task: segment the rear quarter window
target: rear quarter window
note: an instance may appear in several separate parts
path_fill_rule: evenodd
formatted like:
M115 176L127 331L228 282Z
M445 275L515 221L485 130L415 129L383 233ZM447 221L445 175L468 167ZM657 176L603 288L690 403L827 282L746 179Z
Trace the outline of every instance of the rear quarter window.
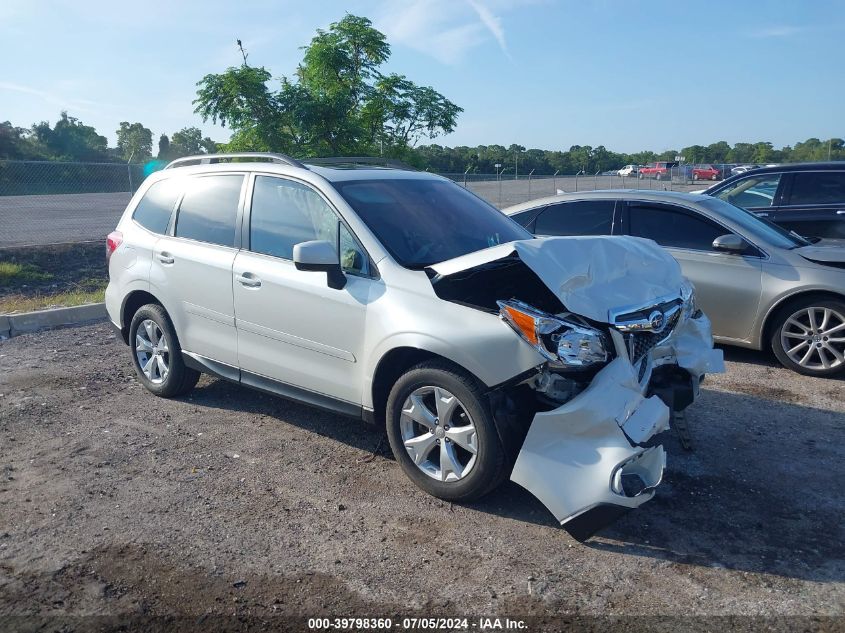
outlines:
M152 184L136 207L132 217L139 224L153 233L164 234L167 229L172 211L182 190L182 184L180 179L167 179Z

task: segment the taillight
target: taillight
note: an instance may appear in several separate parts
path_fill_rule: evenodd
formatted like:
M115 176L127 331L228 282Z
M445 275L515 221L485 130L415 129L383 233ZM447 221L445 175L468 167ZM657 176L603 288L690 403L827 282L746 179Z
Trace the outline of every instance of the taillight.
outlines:
M122 232L118 231L114 231L107 235L106 248L106 260L108 264L111 256L115 250L119 247L123 240Z

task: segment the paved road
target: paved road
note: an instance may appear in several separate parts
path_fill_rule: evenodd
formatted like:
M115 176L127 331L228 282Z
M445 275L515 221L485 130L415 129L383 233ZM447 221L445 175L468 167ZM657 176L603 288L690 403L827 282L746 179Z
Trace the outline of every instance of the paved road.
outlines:
M94 193L88 194L14 196L0 196L0 247L21 245L102 240L115 226L130 197L130 193ZM552 195L558 190L570 191L632 187L660 189L672 187L676 190L702 189L702 184L687 185L663 183L650 180L623 179L615 176L583 176L578 178L567 177L512 180L467 182L467 187L500 208L531 199Z
M89 193L85 194L15 196L0 196L0 246L7 246L102 240L116 225L131 196L127 193Z
M756 352L729 351L726 375L710 376L689 415L695 450L684 452L671 434L667 438L668 470L656 497L583 545L572 540L539 502L511 483L473 504L449 504L425 495L406 478L388 452L383 435L367 425L206 377L188 397L165 401L144 391L134 377L127 347L104 324L24 336L0 343L0 631L6 616L50 617L111 616L122 619L108 630L150 630L149 616L190 618L182 630L278 630L307 630L305 616L501 616L570 617L581 630L736 630L841 631L845 606L845 495L845 401L842 381L811 378L787 372ZM686 617L661 624L652 619L595 622L589 616ZM61 630L93 627L93 620L71 622ZM735 616L724 623L689 616ZM534 622L529 631L559 630Z

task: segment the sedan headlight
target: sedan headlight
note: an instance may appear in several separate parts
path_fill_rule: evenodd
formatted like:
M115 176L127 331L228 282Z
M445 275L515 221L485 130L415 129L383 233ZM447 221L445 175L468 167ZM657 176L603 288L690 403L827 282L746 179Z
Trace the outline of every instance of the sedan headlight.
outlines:
M609 355L605 337L599 330L583 324L579 324L545 313L519 301L510 300L497 302L500 309L500 316L518 334L552 364L560 367L577 368L586 368L608 361Z
M695 289L692 283L687 279L685 279L680 289L682 302L683 316L684 319L691 318L696 314L697 308L695 294Z

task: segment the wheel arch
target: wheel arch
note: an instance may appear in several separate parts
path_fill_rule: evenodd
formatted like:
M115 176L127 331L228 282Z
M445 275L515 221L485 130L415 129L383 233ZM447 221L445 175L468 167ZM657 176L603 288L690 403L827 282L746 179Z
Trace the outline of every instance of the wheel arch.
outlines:
M778 301L770 306L763 320L758 339L758 345L759 349L770 349L769 343L772 336L776 318L784 307L790 303L801 301L806 301L812 299L833 300L845 302L845 295L833 291L816 289L808 289L799 291L779 298Z
M399 346L388 350L379 360L375 368L372 381L371 390L373 408L372 421L378 426L383 427L386 422L386 404L391 389L401 375L417 364L428 361L438 361L450 366L456 370L469 376L478 381L480 385L484 384L474 373L455 361L440 354L419 347Z
M122 302L120 314L120 331L124 341L128 343L129 325L133 316L141 306L152 303L164 307L163 303L153 294L145 290L134 290L125 296Z

